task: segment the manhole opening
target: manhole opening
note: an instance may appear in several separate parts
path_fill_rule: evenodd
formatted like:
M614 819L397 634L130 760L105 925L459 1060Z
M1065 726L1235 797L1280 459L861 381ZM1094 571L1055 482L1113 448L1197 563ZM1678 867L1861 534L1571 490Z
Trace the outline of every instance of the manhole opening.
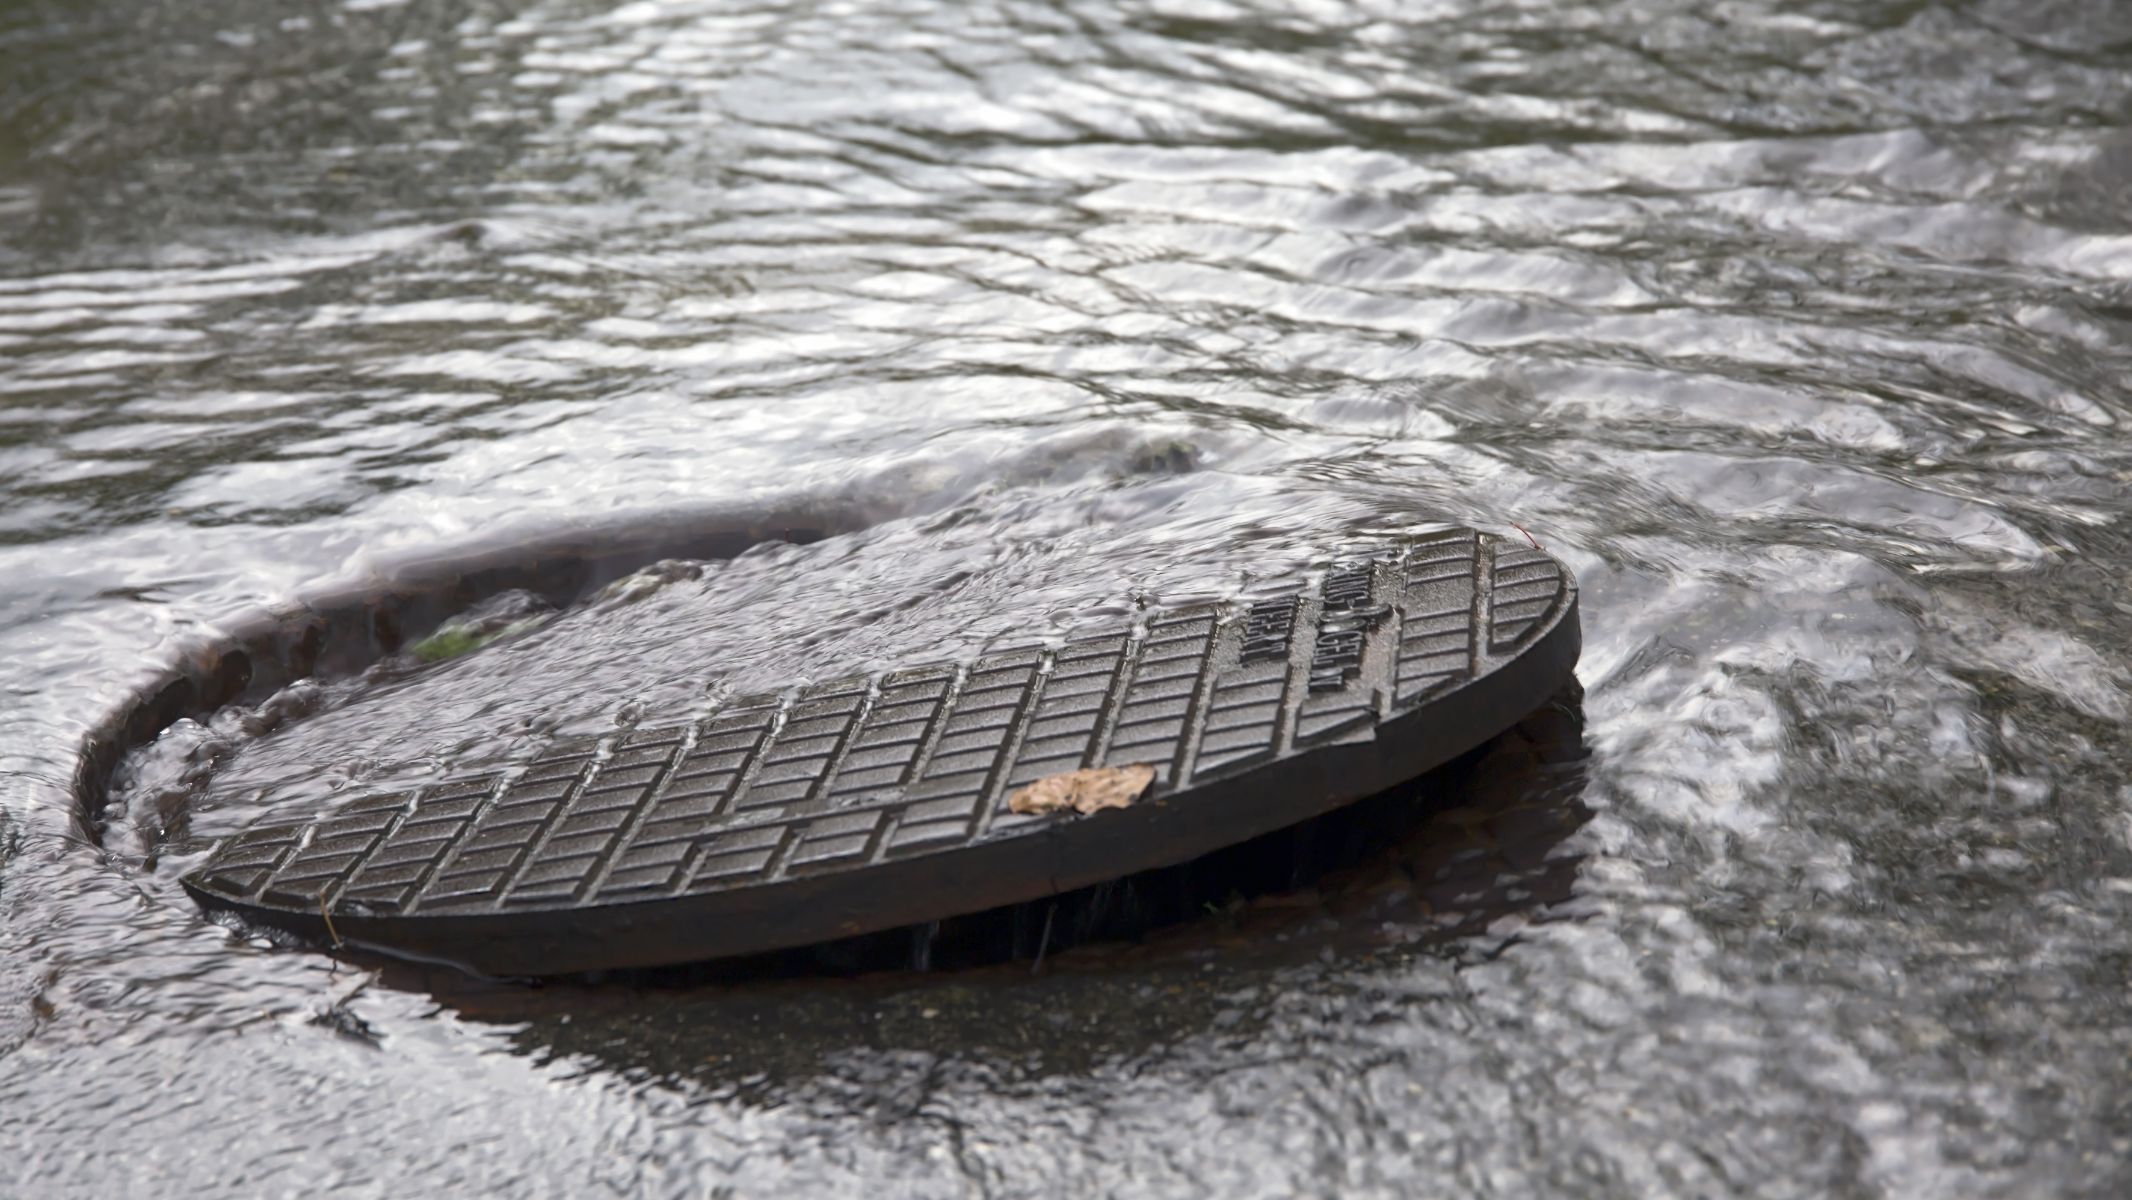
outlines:
M208 632L182 639L129 686L130 698L112 710L82 739L74 773L77 833L100 844L112 777L126 753L149 744L183 717L204 718L230 704L257 704L296 680L354 677L482 602L519 590L559 611L577 607L603 587L661 561L720 561L766 544L808 545L867 524L864 515L768 503L731 510L710 507L628 514L547 531L509 529L463 544L377 560L366 575L327 582L247 611L224 615Z

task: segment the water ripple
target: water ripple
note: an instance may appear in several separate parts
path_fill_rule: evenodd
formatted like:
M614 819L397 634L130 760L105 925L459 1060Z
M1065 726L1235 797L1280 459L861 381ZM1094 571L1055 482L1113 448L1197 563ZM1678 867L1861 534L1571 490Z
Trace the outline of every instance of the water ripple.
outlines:
M552 0L54 5L0 7L0 613L0 1111L0 1192L254 1191L1035 1194L2120 1194L2132 890L2126 498L2132 491L2131 23L2110 0L1773 4L1159 0L764 2ZM775 988L521 990L381 982L209 926L142 855L165 818L155 799L219 730L183 727L135 761L101 848L72 828L73 746L169 640L309 581L466 538L644 510L799 496L865 517L849 535L755 553L611 621L573 618L461 664L335 695L371 747L354 765L301 722L245 751L251 799L196 815L206 831L264 802L319 803L332 783L508 753L524 720L603 723L637 703L738 687L1071 630L1136 586L1238 596L1313 538L1443 519L1528 528L1586 582L1588 761L1557 849L1563 894L1451 889L1419 908L1333 901L1262 939L1218 929L1040 977L938 976ZM506 666L573 699L535 712L493 672ZM1451 857L1506 852L1455 820L1437 827Z

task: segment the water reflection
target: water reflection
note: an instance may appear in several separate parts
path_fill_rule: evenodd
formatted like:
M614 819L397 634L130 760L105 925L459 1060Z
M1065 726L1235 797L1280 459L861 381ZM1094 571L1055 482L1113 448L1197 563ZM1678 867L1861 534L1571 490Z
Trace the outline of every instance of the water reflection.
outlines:
M847 1193L869 1179L929 1193L2121 1194L2132 873L2127 493L2132 487L2132 224L2123 213L2132 28L2110 0L1325 3L1289 10L1151 0L809 5L565 0L0 4L0 1081L0 1192L416 1190ZM1073 556L1149 572L1190 546L1282 546L1430 517L1533 532L1584 580L1589 764L1567 920L1534 924L1502 953L1353 957L1277 971L1210 1017L1159 987L1129 1013L1180 1038L1037 1074L1007 1051L857 1034L837 1016L767 1098L642 1065L626 1019L573 1048L376 985L342 1003L370 1036L316 1022L360 975L233 937L72 831L74 749L172 638L323 576L500 528L792 494L878 501L862 536L797 554L827 583L935 596L878 646L960 625L1072 619L1071 594L1022 586ZM766 558L732 624L758 630L792 597ZM1189 472L1132 467L1171 443L1191 448Z

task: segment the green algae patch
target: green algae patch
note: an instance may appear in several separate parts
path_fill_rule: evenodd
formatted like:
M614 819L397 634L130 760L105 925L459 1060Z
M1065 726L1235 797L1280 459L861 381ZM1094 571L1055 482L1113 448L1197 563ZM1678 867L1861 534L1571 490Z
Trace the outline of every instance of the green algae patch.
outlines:
M426 664L440 663L462 657L497 641L540 626L555 616L555 611L539 598L521 590L505 593L445 622L429 635L408 647L407 654L418 662Z
M543 619L522 620L499 628L450 624L411 646L409 653L420 662L436 663L464 656L489 644L544 623Z

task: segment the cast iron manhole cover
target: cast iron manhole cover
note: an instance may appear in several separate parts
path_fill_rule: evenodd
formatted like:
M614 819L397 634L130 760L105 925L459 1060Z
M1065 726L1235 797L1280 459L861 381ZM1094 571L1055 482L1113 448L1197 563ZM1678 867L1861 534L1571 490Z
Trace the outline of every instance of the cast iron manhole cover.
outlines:
M812 686L791 694L737 698L695 721L652 722L608 739L558 739L517 769L360 798L314 820L265 819L226 839L185 883L200 902L270 927L514 975L674 963L803 945L1017 903L1192 858L1327 811L1429 770L1507 728L1569 681L1580 648L1575 582L1555 560L1529 547L1461 529L1387 544L1370 555L1332 561L1315 590L1245 606L1177 609L1108 635ZM1026 812L1030 785L1078 771L1091 791L1131 802L1092 812Z

